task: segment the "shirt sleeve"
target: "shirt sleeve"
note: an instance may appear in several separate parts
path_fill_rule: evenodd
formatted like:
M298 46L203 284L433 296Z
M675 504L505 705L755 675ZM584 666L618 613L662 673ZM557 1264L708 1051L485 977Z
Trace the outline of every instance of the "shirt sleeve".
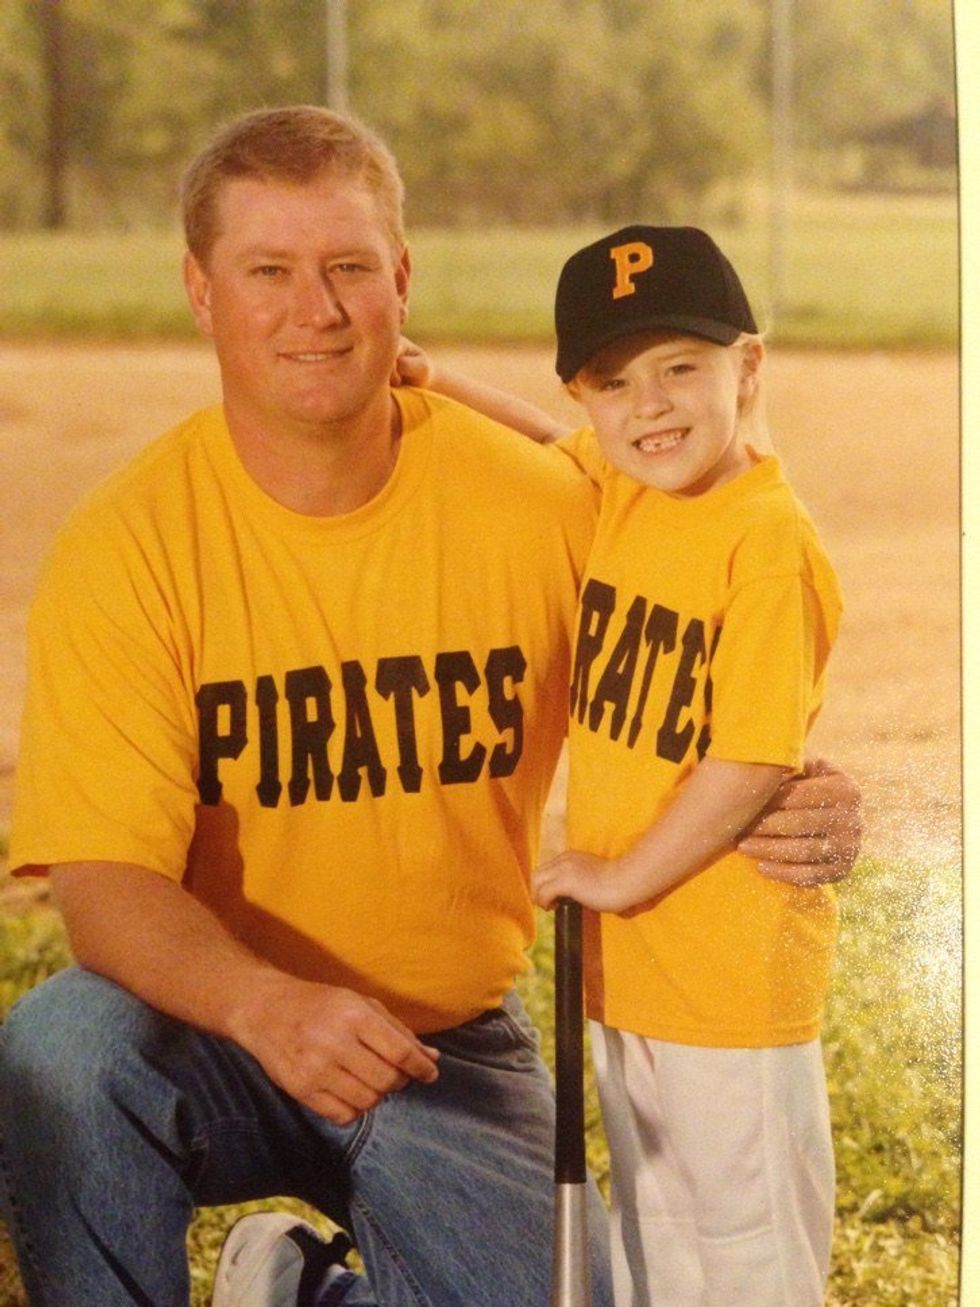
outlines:
M593 429L587 427L572 432L557 441L554 447L573 462L592 482L594 486L601 488L608 479L612 469L602 453Z
M827 664L837 630L841 605L836 579L823 553L805 542L780 569L772 571L772 559L786 558L784 553L769 547L769 570L758 574L752 565L737 565L711 669L712 694L710 755L731 761L764 763L798 769L802 764L805 738L822 704ZM756 563L762 558L762 549L752 551Z
M36 874L57 863L89 860L131 862L179 879L184 873L196 802L194 735L166 602L142 552L99 534L70 530L63 532L45 569L28 625L28 685L21 733L10 856L11 871Z

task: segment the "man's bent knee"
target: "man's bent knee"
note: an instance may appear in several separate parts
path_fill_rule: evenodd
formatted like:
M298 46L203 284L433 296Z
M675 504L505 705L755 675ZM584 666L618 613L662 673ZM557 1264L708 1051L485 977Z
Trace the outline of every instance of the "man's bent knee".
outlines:
M17 1128L18 1117L39 1118L46 1113L49 1124L60 1116L75 1123L76 1130L83 1122L97 1123L101 1110L126 1097L122 1085L135 1087L145 1052L160 1038L169 1021L112 982L75 966L60 972L23 997L12 1010L0 1034L0 1109L8 1131Z

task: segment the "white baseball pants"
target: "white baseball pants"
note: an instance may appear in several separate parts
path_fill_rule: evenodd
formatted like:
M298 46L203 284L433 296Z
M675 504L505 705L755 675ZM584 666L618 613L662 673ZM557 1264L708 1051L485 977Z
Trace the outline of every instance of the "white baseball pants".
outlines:
M616 1307L823 1307L834 1210L834 1167L826 1085L819 1041L774 1048L706 1048L659 1041L592 1023L590 1030L612 1170L612 1242Z

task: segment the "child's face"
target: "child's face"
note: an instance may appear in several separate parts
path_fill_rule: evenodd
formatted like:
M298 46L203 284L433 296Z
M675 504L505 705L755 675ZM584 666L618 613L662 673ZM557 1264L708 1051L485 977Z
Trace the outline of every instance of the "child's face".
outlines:
M738 434L738 407L755 386L763 348L756 342L726 347L693 337L666 337L661 333L639 333L615 342L598 353L568 387L588 413L605 456L612 465L637 481L678 496L700 495L748 469L751 460Z

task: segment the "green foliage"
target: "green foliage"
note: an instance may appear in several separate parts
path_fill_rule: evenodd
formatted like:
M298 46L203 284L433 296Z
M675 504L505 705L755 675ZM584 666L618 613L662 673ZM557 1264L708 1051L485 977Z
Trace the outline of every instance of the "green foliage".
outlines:
M798 135L809 144L836 142L875 124L919 110L938 97L952 97L954 84L952 6L947 0L845 0L794 0L794 55Z
M71 956L59 917L52 911L44 910L30 913L0 916L0 1020L4 1019L11 1006L22 995L58 970L69 964Z
M27 225L37 220L39 171L35 162L43 146L40 125L43 120L43 98L41 82L37 74L39 55L36 29L23 5L0 5L0 179L0 229Z
M958 874L949 869L868 863L859 867L841 890L842 924L835 978L825 1025L824 1042L838 1172L837 1211L829 1305L838 1307L951 1307L956 1302L962 1138L961 961L961 904ZM68 961L69 953L56 915L45 910L0 919L0 1011L5 1012L14 998ZM550 918L540 913L538 936L518 989L542 1034L544 1055L553 1061L553 944ZM271 1204L201 1209L189 1233L194 1307L207 1304L215 1259L227 1229L239 1215ZM588 1155L601 1187L608 1191L608 1162L592 1072L587 1077ZM23 1303L9 1246L0 1241L0 1302L16 1307ZM293 1200L278 1200L275 1207L287 1207L328 1230L323 1218Z
M466 222L478 217L512 221L609 220L654 204L660 210L699 195L714 181L746 171L765 144L764 113L750 85L762 31L757 10L745 5L736 16L724 0L703 0L696 6L673 0L656 5L574 4L561 0L499 0L489 3L440 4L433 0L414 0L399 7L397 19L370 4L359 5L353 17L352 47L363 54L354 67L353 101L390 141L405 170L411 215L416 222ZM718 113L719 100L738 106L736 113Z
M469 0L359 0L348 5L350 106L389 139L405 172L413 224L613 221L654 210L669 218L733 179L759 175L769 166L771 6L721 0ZM40 33L43 13L61 13L64 56L59 78L68 109L62 141L68 154L68 221L78 228L168 220L180 168L221 120L259 105L324 99L327 52L324 0L50 0L3 0L0 17L0 227L30 227L42 214L49 74ZM888 118L914 113L953 94L951 0L793 0L794 136L808 157L819 155L833 174L844 143Z

